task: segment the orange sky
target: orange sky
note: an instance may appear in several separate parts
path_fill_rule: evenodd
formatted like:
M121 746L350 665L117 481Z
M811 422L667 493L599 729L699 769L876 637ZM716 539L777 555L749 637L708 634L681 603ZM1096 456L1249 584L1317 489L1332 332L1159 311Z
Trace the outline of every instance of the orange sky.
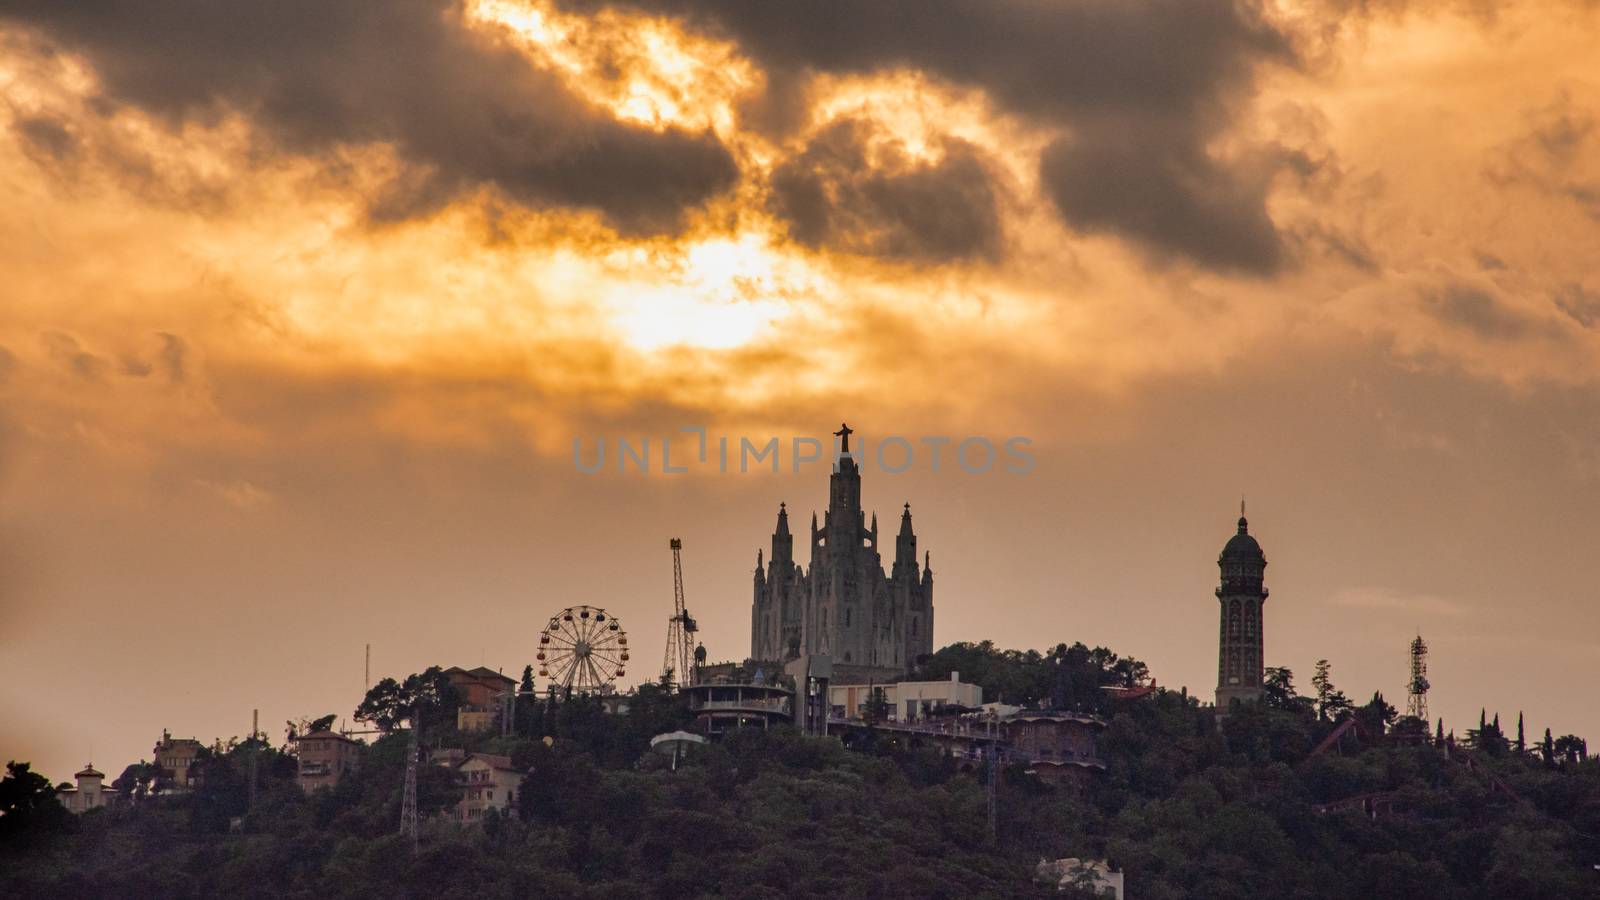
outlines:
M713 658L747 653L750 573L782 499L801 517L825 504L824 472L579 475L569 458L573 438L662 437L701 424L714 436L826 435L844 418L867 435L1028 436L1038 464L1030 475L867 472L864 501L890 518L908 499L937 574L937 643L988 638L1019 648L1079 639L1147 659L1159 682L1211 692L1215 561L1243 492L1268 558L1267 660L1308 676L1323 656L1347 693L1403 699L1407 641L1419 627L1434 647L1434 713L1464 730L1482 706L1557 732L1600 733L1588 688L1600 657L1600 563L1588 549L1600 530L1600 80L1592 61L1600 20L1592 4L1101 2L807 9L679 0L646 11L633 2L196 3L126 21L87 5L0 14L0 613L0 751L63 779L86 760L113 771L147 753L162 728L207 739L244 733L253 707L279 738L283 719L354 709L369 641L376 676L458 663L521 670L548 615L581 602L621 615L652 674L671 599L669 536L683 537L690 602Z

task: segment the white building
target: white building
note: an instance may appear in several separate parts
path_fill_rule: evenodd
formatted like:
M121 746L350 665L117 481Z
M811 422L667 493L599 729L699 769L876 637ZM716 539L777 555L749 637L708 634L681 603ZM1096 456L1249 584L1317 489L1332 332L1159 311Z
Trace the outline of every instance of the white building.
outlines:
M456 766L457 776L463 788L463 794L457 808L459 820L463 823L480 822L488 809L496 809L504 815L515 810L522 781L526 773L513 768L509 756L473 753Z
M1051 861L1041 860L1036 869L1036 879L1041 882L1056 885L1058 890L1064 891L1070 888L1086 889L1112 900L1121 900L1125 897L1124 888L1124 872L1116 871L1105 861L1074 858L1067 858Z
M115 788L103 786L104 774L96 770L90 764L75 775L76 787L64 787L56 789L58 800L67 810L75 814L102 807L115 800L120 792Z
M921 721L932 712L946 707L977 708L982 704L982 689L978 686L959 682L959 673L953 672L949 680L918 682L904 681L874 685L864 684L833 684L829 686L830 706L835 717L850 719L863 719L867 717L870 703L876 691L881 691L888 706L888 720L901 723Z

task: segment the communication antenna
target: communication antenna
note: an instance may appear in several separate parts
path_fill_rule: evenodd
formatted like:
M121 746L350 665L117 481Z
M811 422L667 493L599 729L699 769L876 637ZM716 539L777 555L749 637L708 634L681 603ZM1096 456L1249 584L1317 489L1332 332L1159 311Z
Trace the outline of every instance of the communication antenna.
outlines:
M663 665L663 675L681 685L693 684L693 659L694 635L697 631L697 622L687 613L683 583L681 558L682 540L673 537L670 542L673 558L674 584L674 613L670 619Z
M253 810L256 802L257 788L257 760L259 748L256 743L259 735L259 709L253 709L252 716L251 743L249 751L249 761L248 810Z
M1415 717L1426 723L1429 719L1427 704L1427 694L1430 688L1430 684L1427 678L1427 661L1428 647L1419 633L1410 644L1410 679L1408 683L1408 695L1407 715Z

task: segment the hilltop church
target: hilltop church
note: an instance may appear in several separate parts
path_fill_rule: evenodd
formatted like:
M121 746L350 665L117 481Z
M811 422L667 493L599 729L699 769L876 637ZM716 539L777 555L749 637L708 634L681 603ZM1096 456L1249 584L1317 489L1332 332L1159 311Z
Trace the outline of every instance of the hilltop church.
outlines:
M902 675L933 649L933 576L928 555L919 567L909 502L902 513L892 565L886 576L878 547L879 535L876 513L867 526L861 506L861 476L856 462L848 454L850 429L842 425L839 458L830 477L830 500L820 528L813 512L808 570L796 563L786 507L781 503L766 565L759 550L754 578L751 655L754 660L785 661L810 654L831 656L836 679L843 676L842 669L859 677L887 678Z

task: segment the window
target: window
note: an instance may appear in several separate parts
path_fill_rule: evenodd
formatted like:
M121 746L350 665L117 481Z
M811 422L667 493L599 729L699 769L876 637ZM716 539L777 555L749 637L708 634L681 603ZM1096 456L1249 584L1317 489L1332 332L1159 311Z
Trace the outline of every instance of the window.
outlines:
M844 618L843 623L844 627L850 627L852 618L851 609L847 607L844 611Z

